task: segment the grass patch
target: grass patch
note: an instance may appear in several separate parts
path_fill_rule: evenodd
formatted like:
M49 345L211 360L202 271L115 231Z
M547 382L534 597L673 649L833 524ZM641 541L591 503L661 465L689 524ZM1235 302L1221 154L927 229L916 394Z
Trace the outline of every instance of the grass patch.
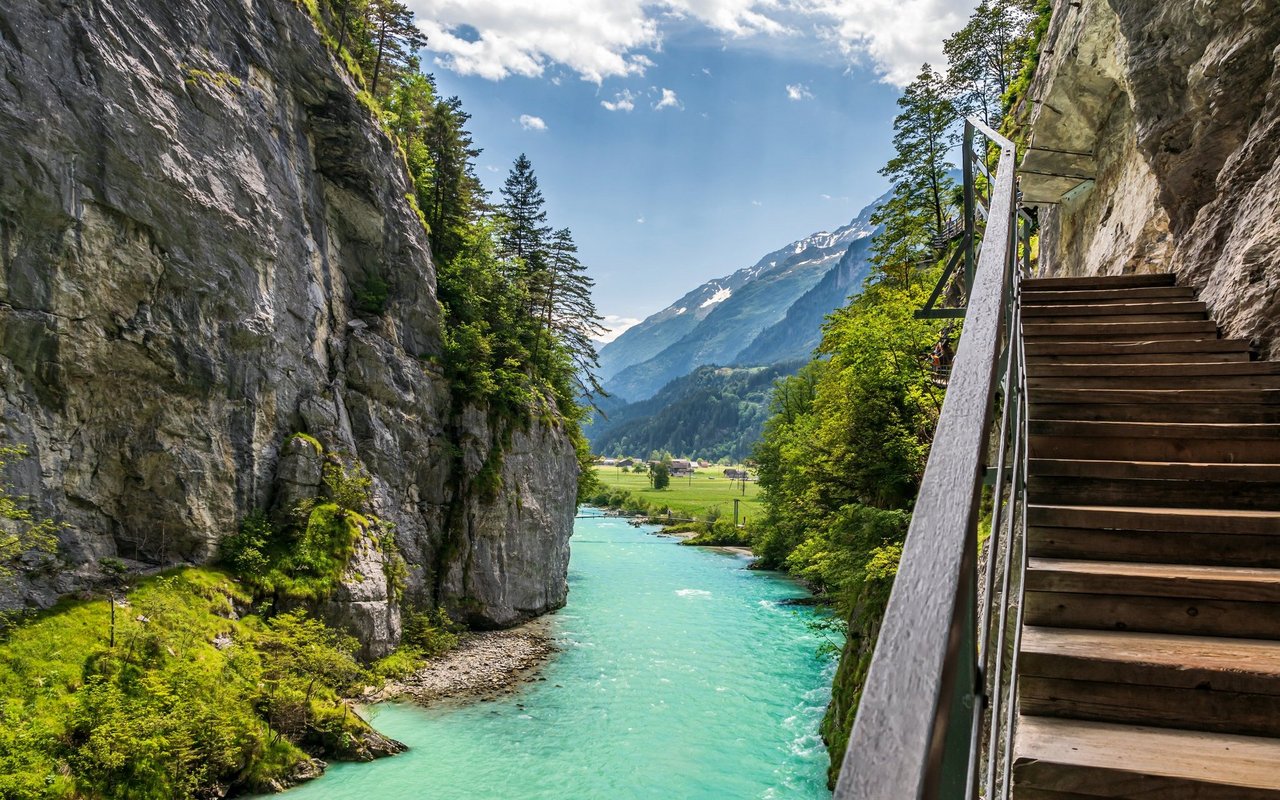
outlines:
M203 796L216 784L256 792L288 774L307 753L337 757L367 726L339 705L339 692L366 676L353 657L355 642L298 613L266 619L242 613L250 595L228 574L215 569L187 568L144 580L116 603L113 647L110 602L106 599L68 600L9 632L0 649L0 798L185 798Z
M615 492L621 490L644 504L645 508L625 508L640 511L652 508L651 515L660 515L669 507L676 517L695 517L702 520L710 513L732 519L734 498L738 500L740 521L756 517L763 518L764 509L759 497L759 485L748 481L744 495L740 482L729 480L722 475L722 466L696 471L691 477L673 477L668 488L661 490L652 489L647 474L623 473L617 468L596 466L596 475L602 486Z

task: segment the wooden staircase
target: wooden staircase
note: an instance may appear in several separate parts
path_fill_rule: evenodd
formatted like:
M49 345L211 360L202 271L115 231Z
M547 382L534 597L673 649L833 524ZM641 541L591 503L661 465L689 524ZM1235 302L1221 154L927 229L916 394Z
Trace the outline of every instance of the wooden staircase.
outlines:
M1246 341L1221 339L1203 304L1168 274L1106 278L1035 279L1023 282L1023 313L1029 392L1028 564L1018 686L1020 714L1015 740L1014 797L1018 800L1078 800L1098 797L1173 800L1280 800L1280 363L1252 361Z

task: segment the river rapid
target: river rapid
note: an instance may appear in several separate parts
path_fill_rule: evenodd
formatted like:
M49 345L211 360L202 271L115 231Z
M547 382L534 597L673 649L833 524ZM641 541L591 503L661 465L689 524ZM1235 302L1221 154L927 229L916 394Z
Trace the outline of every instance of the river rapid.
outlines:
M423 708L404 703L385 703L367 709L374 727L411 747L407 753L368 764L334 764L324 777L286 793L288 800L621 800L628 798L702 800L830 798L824 783L828 757L816 731L828 700L834 660L816 655L822 638L805 623L823 612L779 602L806 595L801 586L780 575L746 570L747 557L686 546L615 517L578 518L573 536L568 606L554 616L551 629L560 649L527 687L498 699Z

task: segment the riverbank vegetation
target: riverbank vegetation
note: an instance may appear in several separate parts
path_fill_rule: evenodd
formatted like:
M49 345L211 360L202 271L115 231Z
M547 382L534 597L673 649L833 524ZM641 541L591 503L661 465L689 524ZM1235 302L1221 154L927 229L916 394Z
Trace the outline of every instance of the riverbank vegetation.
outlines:
M1012 127L1050 7L1046 0L981 0L966 26L946 41L947 71L926 65L898 101L900 112L895 120L894 155L881 172L895 183L889 200L873 218L882 227L873 246L873 272L862 294L828 319L817 358L794 376L778 382L762 442L756 449L764 514L754 546L763 566L783 568L809 582L833 601L848 631L822 732L832 758L830 780L838 774L902 547L942 400L929 356L934 347L959 337L955 328L916 319L954 246L936 247L960 203L948 159L957 140L958 120L969 113Z

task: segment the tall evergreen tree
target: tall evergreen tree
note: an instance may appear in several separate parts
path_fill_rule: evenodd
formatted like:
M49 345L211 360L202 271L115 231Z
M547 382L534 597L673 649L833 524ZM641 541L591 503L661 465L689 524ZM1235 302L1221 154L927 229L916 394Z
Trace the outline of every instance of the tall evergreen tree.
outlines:
M502 211L505 223L500 239L500 249L505 257L522 262L521 276L527 277L543 271L551 229L547 222L544 199L530 161L523 152L515 161L501 191L503 200Z
M369 15L374 60L368 89L377 96L381 96L380 79L387 73L394 73L402 70L417 71L417 53L426 43L426 38L415 24L413 13L406 4L397 0L370 0Z
M567 351L573 363L575 381L581 393L590 400L605 394L596 375L599 365L594 340L604 329L591 295L594 284L577 256L578 249L568 228L555 231L551 238L546 261L545 284L540 293L543 307L543 323L546 330L557 339Z
M947 156L957 140L955 134L956 111L944 79L926 63L916 79L908 85L897 102L900 110L894 121L894 155L880 172L892 181L894 187L889 201L874 214L872 222L885 225L874 246L873 259L883 278L909 279L913 265L932 257L930 241L943 232L953 199L955 183L948 174L953 167Z

